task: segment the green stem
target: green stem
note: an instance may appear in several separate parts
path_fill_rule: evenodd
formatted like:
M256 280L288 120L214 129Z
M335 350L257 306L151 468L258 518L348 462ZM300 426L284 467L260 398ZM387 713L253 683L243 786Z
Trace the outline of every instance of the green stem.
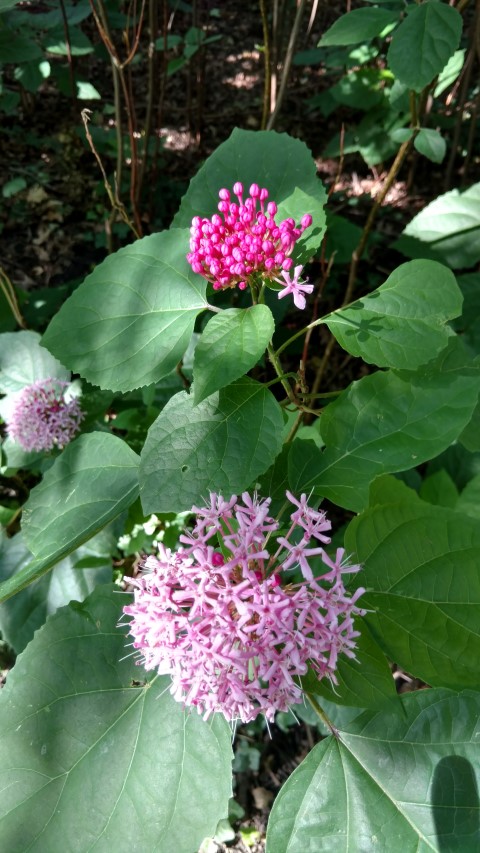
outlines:
M284 378L284 373L280 362L274 349L272 344L270 343L267 348L270 361L275 370L280 381L289 399L297 408L297 404L291 386Z
M339 737L339 732L328 717L319 704L316 699L311 693L305 692L305 695L310 704L315 712L326 726L329 728L333 735L337 738Z
M292 336L277 349L276 352L277 357L293 342L300 337L324 321L324 317L319 318L297 332Z
M300 411L297 416L296 420L291 429L285 443L287 444L293 440L298 430L302 423L303 419L303 411Z
M296 378L297 374L294 372L290 372L282 374L282 376L278 376L274 379L273 379L268 382L264 383L264 387L268 387L267 388L276 384L284 379L291 378Z

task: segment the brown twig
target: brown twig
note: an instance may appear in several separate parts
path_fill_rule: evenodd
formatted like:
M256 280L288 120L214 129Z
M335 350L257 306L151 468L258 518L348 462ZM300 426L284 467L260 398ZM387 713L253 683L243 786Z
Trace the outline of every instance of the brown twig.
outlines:
M125 109L126 113L131 156L130 189L130 199L137 237L142 235L142 225L137 202L137 191L138 159L136 136L136 117L133 99L124 71L130 64L138 47L143 20L143 16L146 0L142 0L142 6L139 23L133 39L133 47L129 51L125 60L121 61L111 36L108 24L108 18L103 0L97 0L99 9L98 14L95 5L94 0L90 0L90 4L97 28L100 36L111 58L112 63L118 76L119 87L123 95ZM118 110L117 121L122 111ZM120 188L120 183L117 176L117 183Z
M268 18L265 0L259 0L263 31L264 43L264 80L263 101L261 125L261 129L265 130L270 109L271 87L271 53L270 34L268 24Z
M269 118L266 127L267 130L272 129L274 125L282 105L285 94L296 43L301 22L306 3L306 0L298 0L297 8L293 25L291 31L283 65L283 70L279 90L274 109Z
M130 228L137 239L140 237L123 204L118 196L117 188L113 191L106 174L103 164L94 144L88 125L90 119L91 111L85 108L81 113L81 117L83 122L86 136L90 148L96 159L103 178L103 182L113 210L118 212L121 218ZM109 248L110 253L113 248L110 241Z

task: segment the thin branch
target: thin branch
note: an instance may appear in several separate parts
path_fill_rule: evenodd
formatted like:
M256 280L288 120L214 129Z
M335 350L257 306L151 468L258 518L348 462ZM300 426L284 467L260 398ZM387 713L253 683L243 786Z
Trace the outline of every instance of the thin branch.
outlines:
M0 289L3 293L11 311L16 321L21 328L26 329L27 327L24 319L21 314L18 304L18 302L12 282L4 270L0 266Z
M268 24L268 19L266 5L266 0L259 0L263 31L264 41L264 80L263 103L261 125L263 131L267 125L267 121L270 110L271 86L271 53L270 36Z
M283 66L283 71L277 99L274 109L268 120L266 128L268 130L272 129L282 105L285 94L296 43L301 22L306 3L306 0L299 0L293 25L291 31Z

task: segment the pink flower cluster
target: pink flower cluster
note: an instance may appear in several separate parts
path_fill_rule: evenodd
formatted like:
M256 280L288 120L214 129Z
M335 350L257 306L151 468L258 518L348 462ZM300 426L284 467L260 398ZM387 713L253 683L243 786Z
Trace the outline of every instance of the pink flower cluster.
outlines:
M84 415L76 398L66 401L64 394L69 383L52 378L44 379L25 387L17 396L7 424L7 434L27 451L48 451L56 447L62 448L71 441L77 432Z
M288 491L287 496L294 507L286 535L272 538L280 523L268 515L271 500L243 493L241 501L234 495L228 500L212 492L209 506L192 509L197 517L193 531L180 537L185 547L176 553L159 545L158 556L145 558L142 575L124 579L134 585L134 602L123 609L130 618L129 629L144 668L172 676L171 692L176 700L198 709L207 718L214 712L222 712L226 719L248 722L262 712L271 721L276 711L285 711L302 697L300 678L311 664L319 678L326 676L335 684L335 670L340 652L353 659L356 636L352 617L363 613L355 604L364 590L359 588L349 597L341 576L346 572L356 572L361 567L344 562L344 549L338 549L334 560L329 557L321 544L331 541L325 534L331 526L324 513L310 508L304 494L298 502ZM304 578L300 582L290 581L282 573L298 566Z
M274 201L267 202L269 191L254 184L250 185L249 196L243 200L243 185L237 181L232 189L239 202L231 201L231 195L228 189L222 188L219 192L218 214L214 214L211 219L194 217L191 228L190 251L187 255L187 259L195 272L200 274L212 283L214 289L218 290L236 286L244 290L247 286L247 279L256 272L271 279L283 271L288 272L293 265L291 254L296 242L304 231L313 222L310 214L303 215L299 228L291 217L277 224L275 220L277 205Z

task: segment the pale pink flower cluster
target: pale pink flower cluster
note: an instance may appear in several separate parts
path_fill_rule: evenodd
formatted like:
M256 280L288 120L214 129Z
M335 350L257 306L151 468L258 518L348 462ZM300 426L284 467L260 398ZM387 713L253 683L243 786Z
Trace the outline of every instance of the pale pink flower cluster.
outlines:
M222 188L219 192L218 213L213 215L211 219L194 217L191 228L190 251L187 255L187 259L195 272L200 274L212 283L214 289L221 290L238 285L240 289L246 289L249 276L256 273L273 278L283 271L288 272L294 264L290 256L297 241L305 229L313 223L310 213L303 216L299 228L291 217L276 224L277 205L274 201L267 202L269 191L252 183L247 198L243 199L243 185L237 181L232 189L239 203L232 201L229 189Z
M73 398L67 401L64 395L69 383L52 378L39 380L23 389L17 395L7 423L7 434L27 451L49 451L55 447L62 448L71 441L77 432L84 416L77 399Z
M285 536L273 537L280 524L268 514L271 501L244 493L239 501L235 495L228 500L213 493L208 507L192 508L197 517L193 531L181 537L184 548L174 553L160 545L157 557L146 557L141 575L127 581L134 585L134 602L123 609L130 618L129 629L144 668L172 676L171 692L177 701L196 708L207 718L214 712L221 712L227 720L248 722L262 712L271 721L276 711L285 711L302 697L300 679L311 665L319 678L326 676L334 683L337 658L342 653L353 659L356 636L352 617L364 613L356 605L363 588L348 596L341 576L346 572L356 572L361 567L344 562L344 549L338 549L332 560L322 546L331 540L325 535L331 526L324 512L310 508L304 494L299 501L286 492L294 507ZM303 577L298 583L283 573L298 567Z

